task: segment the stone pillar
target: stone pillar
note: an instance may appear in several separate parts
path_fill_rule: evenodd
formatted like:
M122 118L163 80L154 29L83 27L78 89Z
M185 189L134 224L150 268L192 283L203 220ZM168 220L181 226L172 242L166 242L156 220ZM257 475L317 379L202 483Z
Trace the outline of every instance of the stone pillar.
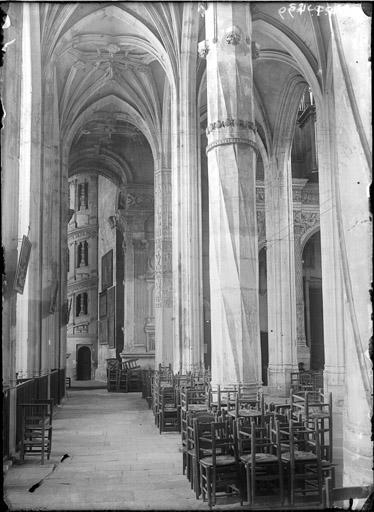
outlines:
M131 232L128 230L123 232L124 240L123 244L124 252L124 345L123 352L130 352L134 349L135 323L135 314L134 309L135 287L134 264L134 247Z
M331 19L332 29L331 62L332 71L331 90L331 103L321 104L321 117L329 109L330 117L317 126L317 134L324 154L330 148L335 148L330 161L325 163L324 170L326 181L320 183L321 203L324 212L331 210L331 215L321 215L322 266L330 277L328 284L339 283L341 278L343 294L337 297L335 289L331 296L325 293L325 283L323 291L324 308L327 302L338 311L329 323L330 333L337 324L340 332L343 328L343 348L339 347L340 359L333 358L333 346L329 355L335 367L325 368L325 376L333 383L333 378L339 377L340 364L344 361L345 384L343 420L343 455L344 465L343 486L349 486L369 484L373 480L370 424L373 399L372 364L369 357L369 345L372 334L370 287L372 279L372 225L368 205L368 193L371 177L372 158L371 151L371 121L370 88L371 84L370 33L371 18L365 15L360 5L337 6ZM331 205L323 201L322 190L327 181L332 191ZM333 262L337 249L340 256ZM318 154L319 163L324 155ZM328 139L328 126L332 137ZM336 264L336 260L341 263L340 269Z
M261 368L258 293L258 254L256 208L256 157L251 46L252 23L249 3L209 3L205 16L206 24L208 125L207 131L208 139L209 208L211 312L212 358L212 382L218 384L245 382L259 382Z
M2 119L3 126L1 135L2 149L1 153L2 181L1 193L2 207L2 214L1 218L4 265L2 280L2 374L3 389L9 388L9 446L3 446L4 454L14 455L16 446L16 341L16 306L18 294L12 289L17 265L18 211L20 128L22 45L22 23L24 4L10 3L8 13L11 24L7 29L3 29L4 39L3 44L10 43L4 56L4 65L2 69L2 75L3 83L7 85L1 88L2 99L6 117Z
M42 326L41 353L41 373L45 374L58 363L58 359L60 328L60 286L61 288L59 269L61 225L61 173L60 162L58 100L55 75L56 71L52 63L48 65L44 86L44 120L43 129L44 135L42 148L43 154L43 211L42 218L43 222L42 245Z
M294 242L295 264L296 307L297 335L297 361L304 363L305 369L309 369L310 361L310 348L306 345L305 322L305 308L304 301L303 278L303 265L302 254L303 250L301 240L303 229L302 225L294 222ZM308 180L305 179L293 179L293 204L294 214L296 211L300 212L302 205L302 190Z
M268 289L268 325L269 347L269 373L268 384L270 393L287 395L290 384L290 373L297 370L297 352L295 275L294 270L295 261L293 241L292 185L290 163L287 157L286 147L287 141L284 142L276 157L271 158L269 168L269 175L265 182L266 191L265 196L266 218Z
M177 245L179 249L176 268L179 279L177 286L177 303L179 322L179 346L176 350L180 355L180 362L183 370L189 370L192 365L203 363L203 311L202 288L201 233L201 182L198 164L197 142L198 132L196 86L197 54L196 50L199 21L196 10L196 3L184 2L181 41L181 61L179 91L178 133L179 137L178 160L178 210L178 224L175 224L177 232L172 234L178 238ZM176 367L176 355L174 355L174 369L178 371Z
M324 370L324 388L326 392L332 392L334 417L334 460L342 465L343 461L343 418L344 410L345 352L344 325L345 321L344 304L344 293L342 271L340 261L341 257L339 245L339 236L338 232L334 168L331 152L333 145L333 140L331 136L332 126L331 120L333 115L332 99L330 94L326 94L321 111L317 113L317 142L319 169L319 191L320 205L322 205L320 218L323 315L325 365ZM341 472L337 472L337 485L343 485Z
M154 298L155 330L155 364L157 368L159 364L166 365L173 364L173 327L172 320L173 314L172 291L172 230L171 207L171 169L165 168L160 168L155 170L154 178L155 198L155 285Z

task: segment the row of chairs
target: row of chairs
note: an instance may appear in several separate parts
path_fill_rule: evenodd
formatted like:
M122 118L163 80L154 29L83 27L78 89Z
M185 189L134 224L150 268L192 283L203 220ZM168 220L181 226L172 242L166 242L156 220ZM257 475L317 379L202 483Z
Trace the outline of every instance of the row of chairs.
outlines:
M142 382L141 379L140 366L137 359L134 358L120 362L115 358L107 359L107 390L110 392L123 392L136 391L141 389Z
M319 390L292 388L289 399L281 403L266 402L259 386L254 383L240 383L228 386L212 386L209 373L200 372L173 375L170 367L159 367L156 372L148 372L143 381L143 395L151 405L160 431L181 430L183 461L183 471L187 476L197 498L207 499L210 507L214 506L217 494L222 492L239 495L241 502L246 498L252 506L256 502L258 493L265 489L268 494L275 490L275 498L281 505L287 496L290 504L294 504L299 495L306 499L309 495L317 501L322 499L322 482L327 475L334 482L334 466L332 462L332 397Z
M291 418L281 420L272 415L264 415L262 422L252 417L239 417L235 419L229 415L222 415L209 411L188 411L187 418L185 457L185 470L198 499L201 493L211 507L215 505L218 493L231 494L235 492L239 494L241 503L245 497L252 506L256 503L257 494L264 490L267 497L272 493L278 504L283 505L285 496L285 481L287 484L287 495L292 507L299 495L305 499L309 494L316 502L321 502L323 477L333 475L333 467L323 459L319 444L320 433L316 422L313 428Z

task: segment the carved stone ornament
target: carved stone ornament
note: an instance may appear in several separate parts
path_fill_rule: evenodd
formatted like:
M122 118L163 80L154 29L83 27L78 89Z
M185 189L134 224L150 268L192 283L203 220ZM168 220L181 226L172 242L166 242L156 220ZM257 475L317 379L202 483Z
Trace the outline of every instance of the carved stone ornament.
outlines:
M146 210L154 208L154 199L153 194L135 193L129 192L127 195L127 209L138 210Z
M205 17L205 12L207 9L207 2L199 2L198 7L198 13L199 13L201 17Z
M207 41L203 41L199 43L198 44L198 54L201 59L206 58L206 57L209 52L209 48L206 42Z
M208 135L212 132L219 129L223 128L234 127L243 129L247 129L251 130L255 132L256 128L255 124L251 121L239 119L228 118L225 120L218 120L214 122L209 124L206 130L206 134Z
M300 212L295 212L294 219L294 223L298 228L298 230L301 236L303 235L316 226L319 225L319 212L302 212L298 211Z
M254 41L252 41L251 47L252 55L252 59L254 60L258 58L259 58L260 54L260 45Z
M256 201L259 202L264 202L265 200L265 191L264 187L256 187Z
M318 190L303 190L301 194L301 199L302 203L307 204L314 204L318 205L319 201L319 195Z
M241 32L239 28L235 26L233 26L226 32L225 39L226 43L230 45L236 46L240 43L241 39Z
M105 48L112 57L115 54L120 52L120 47L117 45L113 43L109 43Z

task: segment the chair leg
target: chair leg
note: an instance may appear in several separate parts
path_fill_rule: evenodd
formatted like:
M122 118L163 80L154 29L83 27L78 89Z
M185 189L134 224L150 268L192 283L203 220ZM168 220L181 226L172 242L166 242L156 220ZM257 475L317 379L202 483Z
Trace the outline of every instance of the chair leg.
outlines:
M251 505L253 505L255 500L255 473L256 469L255 466L251 465L249 469L250 469L251 481Z
M280 497L281 503L283 506L284 502L284 486L283 471L283 467L281 463L279 465L279 479Z
M217 481L216 474L216 469L214 466L211 471L211 472L209 468L209 473L212 473L211 474L211 489L212 487L211 496L211 500L212 506L215 506L216 502L216 479Z
M289 473L290 477L290 503L292 507L294 504L294 489L295 481L294 483L295 475L295 471L293 467L291 465Z
M196 458L194 458L193 471L194 475L195 489L194 488L195 492L196 499L199 499L201 493L200 476L199 472L200 472L199 464L197 462Z
M45 449L45 432L44 425L41 430L41 464L44 465Z
M211 476L210 469L208 466L206 469L206 482L207 491L208 505L211 510L212 507L212 497L211 480Z
M250 473L250 468L248 464L246 464L245 467L246 477L247 495L247 500L249 504L252 502L251 494L251 490Z
M206 500L206 488L204 485L204 472L205 472L204 468L200 465L200 486L202 494L202 498L205 503Z

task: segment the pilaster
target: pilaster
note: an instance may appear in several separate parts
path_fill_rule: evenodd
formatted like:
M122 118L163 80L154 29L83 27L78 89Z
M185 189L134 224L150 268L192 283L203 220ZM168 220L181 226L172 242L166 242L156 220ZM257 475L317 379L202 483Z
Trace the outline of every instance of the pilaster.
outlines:
M269 175L265 183L266 230L267 238L268 306L268 327L269 355L268 384L270 393L283 394L287 396L290 384L290 373L297 370L296 294L295 277L295 261L293 237L292 185L290 163L287 157L287 148L283 147L277 156L270 159Z
M179 85L179 110L178 129L179 135L178 168L178 222L175 235L178 239L177 270L179 281L177 285L178 317L180 326L177 334L179 339L179 348L175 351L180 353L180 362L183 369L188 370L194 365L203 363L203 316L201 242L201 181L197 159L197 142L199 126L196 109L196 82L197 56L196 49L198 29L198 18L196 14L196 4L185 2L183 6L183 31L181 35L181 69ZM174 354L174 363L177 360Z
M58 266L60 254L61 217L61 196L59 138L59 124L55 70L53 63L49 63L48 67L44 71L43 95L44 107L43 130L43 143L42 147L43 155L43 166L42 245L42 327L40 372L44 374L56 366L60 332L60 287Z
M303 249L301 239L303 232L303 226L297 223L296 220L300 216L294 215L294 243L295 265L296 304L297 336L297 361L303 363L305 369L309 369L310 361L310 349L307 345L305 331L305 309L303 283L303 260L302 255ZM293 205L294 213L301 212L302 204L302 191L307 181L306 179L293 179Z
M155 257L154 310L155 318L155 364L157 368L159 364L166 365L173 364L173 327L172 320L173 314L172 291L172 231L171 208L171 169L167 168L160 168L155 170L154 178L155 194Z

